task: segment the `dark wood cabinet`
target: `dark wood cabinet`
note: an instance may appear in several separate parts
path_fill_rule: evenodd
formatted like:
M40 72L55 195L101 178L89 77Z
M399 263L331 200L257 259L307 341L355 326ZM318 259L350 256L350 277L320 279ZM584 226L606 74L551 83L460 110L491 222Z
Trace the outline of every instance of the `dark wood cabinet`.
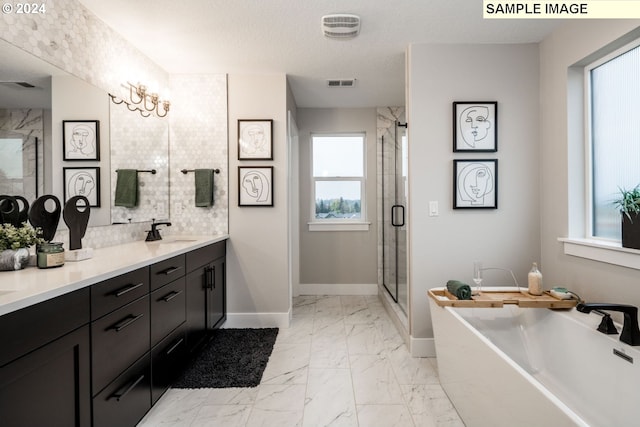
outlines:
M152 404L154 404L171 385L182 371L187 356L185 331L183 327L179 327L166 337L157 345L153 349L151 354L153 374L152 377Z
M190 353L196 353L207 337L207 330L219 327L226 319L226 243L222 241L193 251L187 254L186 264L188 273L186 277L186 305L187 309L186 321L187 345Z
M0 427L7 427L134 427L181 372L187 360L205 339L207 330L219 327L226 318L226 245L223 241L154 263L52 299L0 316L0 336L3 340L0 350Z
M93 395L97 394L117 376L145 353L149 351L150 344L149 311L149 299L147 295L93 322L91 326L92 338L92 365Z
M0 317L0 335L4 343L0 347L0 424L4 427L29 427L34 426L67 427L89 427L91 422L89 311L89 289L82 289Z
M150 389L151 385L151 369L149 352L145 355L113 381L93 399L93 427L133 427L141 420L151 407Z
M213 329L220 326L226 319L226 259L223 257L213 261L209 268L211 279L208 285L206 308L207 325L208 329Z

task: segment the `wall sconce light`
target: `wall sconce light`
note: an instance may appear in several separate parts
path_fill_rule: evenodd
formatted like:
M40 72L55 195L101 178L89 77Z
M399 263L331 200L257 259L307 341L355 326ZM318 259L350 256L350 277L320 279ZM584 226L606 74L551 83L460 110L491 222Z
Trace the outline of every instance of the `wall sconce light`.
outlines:
M170 102L167 100L160 100L159 95L155 93L148 94L146 86L139 84L137 86L131 83L127 83L129 90L129 100L122 99L110 94L112 101L116 104L124 103L130 111L137 111L144 117L149 117L152 113L161 118L166 116L168 114L170 107Z

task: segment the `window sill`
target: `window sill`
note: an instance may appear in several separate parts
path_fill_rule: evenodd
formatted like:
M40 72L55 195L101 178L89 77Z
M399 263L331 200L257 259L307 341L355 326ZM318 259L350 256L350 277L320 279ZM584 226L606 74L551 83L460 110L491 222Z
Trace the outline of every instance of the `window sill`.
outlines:
M370 226L371 222L359 222L353 221L345 222L337 222L323 221L321 222L308 222L308 230L311 231L369 231Z
M640 250L627 248L623 248L619 242L602 240L578 238L558 238L558 241L563 242L564 246L564 253L568 255L584 258L611 264L630 268L640 270Z

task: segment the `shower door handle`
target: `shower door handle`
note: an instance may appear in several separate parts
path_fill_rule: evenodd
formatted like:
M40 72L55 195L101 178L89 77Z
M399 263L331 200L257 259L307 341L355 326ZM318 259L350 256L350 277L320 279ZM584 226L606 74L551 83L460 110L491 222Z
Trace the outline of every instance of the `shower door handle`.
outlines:
M395 227L401 227L405 225L405 209L403 205L393 205L391 208L391 225ZM401 209L401 221L399 224L396 220L396 211L397 209Z

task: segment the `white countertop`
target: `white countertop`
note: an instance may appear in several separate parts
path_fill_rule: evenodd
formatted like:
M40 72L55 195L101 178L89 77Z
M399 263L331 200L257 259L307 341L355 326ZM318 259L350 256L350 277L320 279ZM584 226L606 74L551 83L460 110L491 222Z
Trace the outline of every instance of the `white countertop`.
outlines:
M227 239L228 235L214 236L168 236L163 240L152 242L141 241L93 250L93 258L76 262L67 261L63 266L46 269L41 269L31 266L19 271L0 271L0 316L82 288L177 255Z

